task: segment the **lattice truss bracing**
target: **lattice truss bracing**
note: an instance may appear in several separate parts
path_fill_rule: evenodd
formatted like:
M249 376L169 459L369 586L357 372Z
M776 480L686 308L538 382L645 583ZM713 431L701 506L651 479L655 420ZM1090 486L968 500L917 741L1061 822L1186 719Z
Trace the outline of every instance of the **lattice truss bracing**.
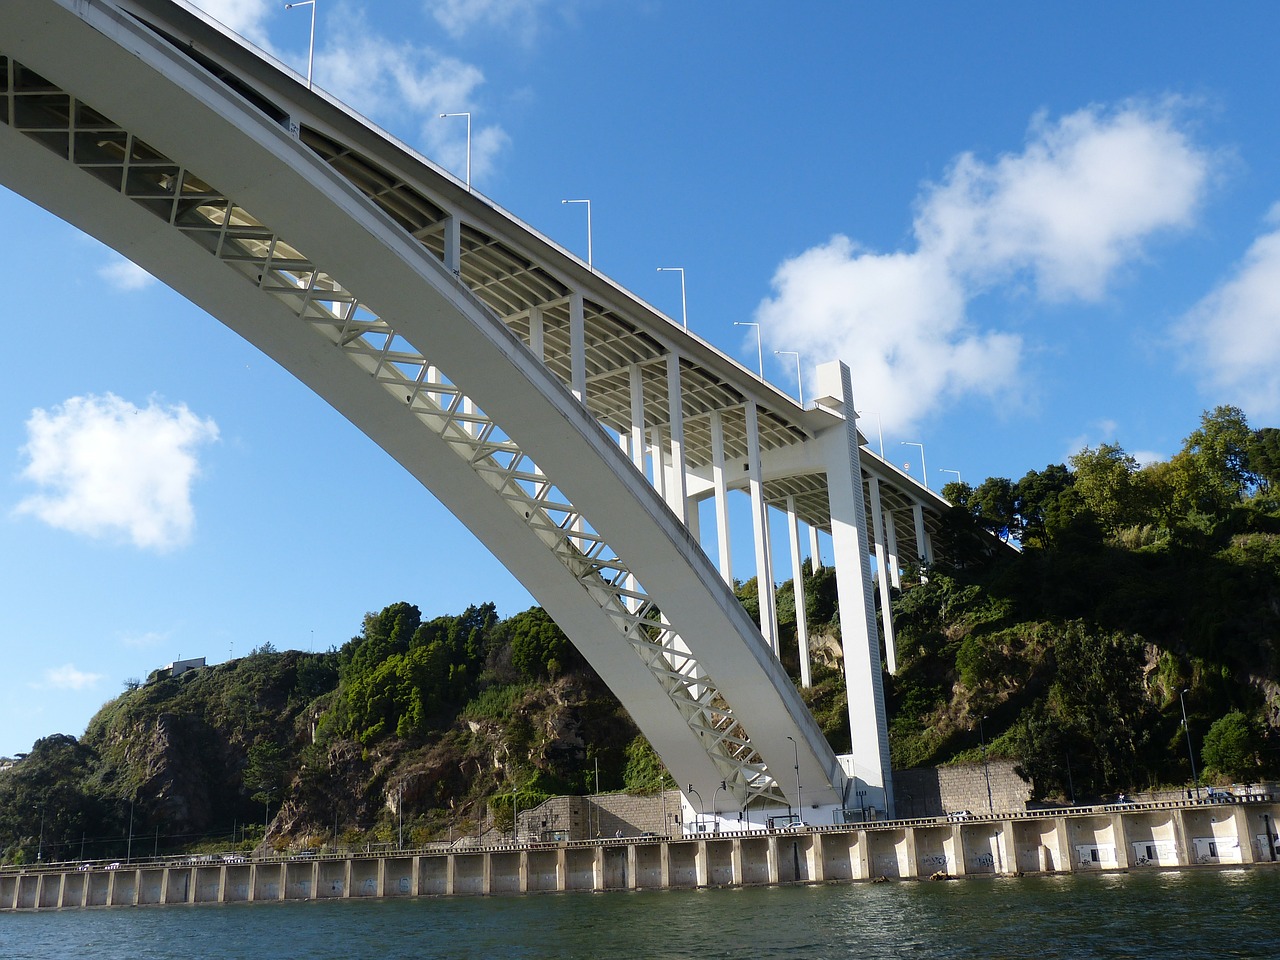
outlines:
M346 357L405 405L521 517L555 558L573 574L648 668L705 749L731 791L742 805L756 797L784 800L736 713L679 636L673 631L627 565L529 456L431 361L422 344L411 344L335 276L193 171L166 156L92 108L7 56L0 55L0 120L144 208L284 306L309 330L341 349ZM474 231L465 232L467 284L493 307L518 312L536 305L554 317L565 288L528 262L515 259ZM440 234L431 228L441 213L429 200L330 149L326 158L380 207L431 249ZM619 360L652 359L657 346L635 329L611 331ZM309 145L325 156L324 141L310 136ZM494 284L495 272L520 282ZM556 371L566 381L568 369Z

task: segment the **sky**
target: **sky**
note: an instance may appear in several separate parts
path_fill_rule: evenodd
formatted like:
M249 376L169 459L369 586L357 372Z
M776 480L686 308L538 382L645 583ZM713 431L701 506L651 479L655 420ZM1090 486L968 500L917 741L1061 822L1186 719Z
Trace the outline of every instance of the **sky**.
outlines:
M684 268L690 329L754 369L760 326L767 379L794 394L796 351L807 378L817 362L846 360L871 447L937 490L952 479L1015 478L1107 441L1147 462L1169 457L1214 405L1237 404L1255 427L1280 425L1280 128L1274 110L1280 72L1280 6L1272 3L944 2L679 3L674 0L317 0L314 81L460 177L466 172L466 121L438 114L471 111L474 188L585 259L585 211L561 199L590 198L594 266L679 321L680 276L657 267ZM358 634L363 613L406 599L432 618L492 600L505 617L530 606L530 597L424 489L329 407L226 329L99 243L0 187L0 255L9 321L33 335L0 351L0 646L9 679L0 706L0 757L54 732L78 735L101 704L170 660L204 655L212 664L261 646L326 650ZM196 5L305 75L311 10L263 0L201 0Z

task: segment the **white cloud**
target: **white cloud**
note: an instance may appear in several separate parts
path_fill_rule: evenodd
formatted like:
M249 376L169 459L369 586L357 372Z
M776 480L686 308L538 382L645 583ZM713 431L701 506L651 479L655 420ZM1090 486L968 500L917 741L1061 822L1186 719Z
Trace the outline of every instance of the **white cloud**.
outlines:
M988 166L967 153L955 161L945 182L931 189L915 225L921 246L944 255L957 272L978 281L1004 278L1014 271L1027 270L1034 276L1039 293L1047 299L1099 299L1116 268L1141 255L1143 242L1155 231L1186 227L1192 222L1209 173L1210 159L1175 126L1171 105L1149 108L1130 103L1110 114L1093 107L1068 115L1052 126L1043 114L1032 121L1030 141L1021 154L1003 156Z
M476 91L484 84L484 74L477 66L443 54L429 46L383 36L370 27L360 5L324 1L318 16L313 74L316 85L386 127L401 131L400 135L461 178L465 176L467 144L466 121L440 118L438 114L475 111ZM456 37L475 26L500 27L524 34L536 33L537 13L546 0L468 0L458 3L428 0L427 12ZM273 46L267 33L267 19L283 11L283 0L194 0L206 12L267 51L305 72L307 51L285 53ZM473 116L471 171L473 183L490 177L499 156L511 141L500 125L476 123ZM304 25L299 24L297 36L307 41ZM304 18L309 7L292 12Z
M915 250L885 254L861 249L842 235L781 264L773 279L774 295L759 306L757 316L772 346L802 351L809 358L841 357L851 366L858 407L879 412L886 427L899 430L915 424L945 403L964 396L1009 397L1019 393L1022 337L1009 331L975 329L967 314L969 300L993 286L1029 275L1039 296L1047 300L1099 298L1118 269L1142 255L1144 242L1159 231L1187 227L1193 220L1212 166L1210 157L1177 128L1170 107L1127 104L1112 112L1089 107L1051 124L1043 117L1034 119L1025 149L987 164L966 153L955 161L943 183L927 186L917 204Z
M132 292L145 288L154 282L154 278L145 270L125 258L117 257L111 262L99 268L97 272L98 276L116 289L123 292Z
M27 423L28 443L23 449L29 461L21 476L41 487L41 491L17 504L16 513L32 515L53 527L94 537L122 534L139 547L164 551L187 543L195 523L190 490L198 471L196 448L219 437L215 422L197 417L184 405L162 406L153 399L142 409L110 393L104 396L73 397L51 411L36 409Z
M511 33L525 43L532 43L539 31L541 11L548 6L547 0L424 0L425 9L453 38L459 38L475 28Z
M1280 203L1273 207L1267 219L1277 228L1255 240L1234 272L1187 313L1176 330L1185 351L1184 363L1199 379L1203 388L1221 397L1220 401L1238 404L1254 415L1274 418L1280 415Z
M485 82L483 72L476 66L438 53L430 47L392 41L369 32L358 17L340 43L328 43L317 53L315 73L324 88L374 120L401 128L417 124L417 146L460 177L466 175L467 123L463 118L441 118L439 114L472 111L477 89ZM474 116L471 141L471 181L483 180L493 171L495 160L510 141L500 126L476 124Z
M42 682L28 684L34 688L41 689L54 689L78 691L94 687L103 679L103 675L85 672L78 669L70 662L61 666L45 670Z
M138 649L145 649L157 647L169 642L171 636L170 632L148 631L146 632L125 634L120 637L121 644L126 647Z
M265 24L267 16L283 8L283 0L276 2L272 0L191 0L195 5L235 32L265 49L269 49Z

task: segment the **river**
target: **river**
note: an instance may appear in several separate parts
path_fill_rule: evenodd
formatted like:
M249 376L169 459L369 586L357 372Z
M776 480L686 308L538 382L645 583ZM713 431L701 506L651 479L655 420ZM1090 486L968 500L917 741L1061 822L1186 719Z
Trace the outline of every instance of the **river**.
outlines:
M512 897L182 906L76 910L0 915L0 957L4 960L204 960L431 960L447 958L501 958L505 960L654 958L677 960L876 958L1031 958L1039 960L1127 957L1160 958L1280 958L1280 869L1258 868L890 883L635 893L559 894Z

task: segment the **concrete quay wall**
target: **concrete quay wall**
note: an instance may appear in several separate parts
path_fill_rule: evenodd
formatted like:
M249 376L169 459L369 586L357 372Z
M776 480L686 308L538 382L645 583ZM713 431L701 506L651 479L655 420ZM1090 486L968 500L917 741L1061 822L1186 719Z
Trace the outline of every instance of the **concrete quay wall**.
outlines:
M223 862L63 865L0 870L0 912L92 907L394 897L475 896L545 892L661 889L926 878L933 876L1007 875L1274 863L1280 861L1280 803L1269 797L1234 803L1172 802L1024 813L950 821L934 819L791 831L713 834L687 839L650 838L499 845L480 849Z

